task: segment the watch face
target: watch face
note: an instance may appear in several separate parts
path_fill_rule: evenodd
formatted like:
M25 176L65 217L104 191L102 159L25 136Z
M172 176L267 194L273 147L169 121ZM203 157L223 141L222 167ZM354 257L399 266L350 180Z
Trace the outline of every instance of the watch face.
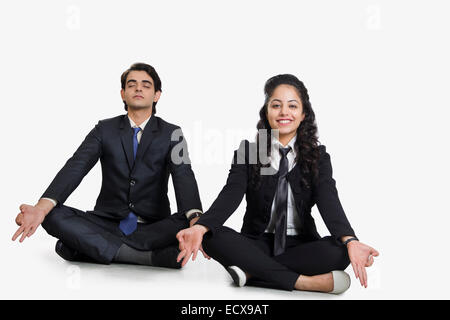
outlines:
M196 212L192 214L189 218L189 220L191 220L197 217L199 217L202 215L198 212Z

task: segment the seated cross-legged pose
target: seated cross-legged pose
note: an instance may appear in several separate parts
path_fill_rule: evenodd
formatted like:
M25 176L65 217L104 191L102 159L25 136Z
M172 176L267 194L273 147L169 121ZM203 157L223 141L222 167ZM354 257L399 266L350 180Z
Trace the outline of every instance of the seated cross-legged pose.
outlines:
M20 242L34 233L40 224L51 235L59 239L56 244L56 253L66 260L108 264L112 262L159 266L179 269L182 265L176 261L178 253L177 232L189 226L189 219L193 225L202 209L196 181L190 165L184 140L180 128L156 116L155 106L161 95L161 80L153 67L143 63L136 63L121 75L121 94L127 114L100 121L87 136L80 146L55 177L36 205L22 205L15 222L20 226L13 237L14 241L21 235ZM101 163L102 175L102 185L94 210L87 213L63 204L99 159ZM172 176L178 208L178 212L172 215L167 194L168 186L168 177Z
M311 107L307 90L302 82L292 75L286 74L272 77L265 83L265 102L260 111L260 119L257 125L258 133L255 144L244 140L235 154L226 184L208 211L192 226L179 232L177 237L181 251L177 259L185 265L191 257L194 261L199 249L223 265L230 274L235 284L239 286L250 285L289 290L301 290L337 293L345 292L350 287L350 276L344 272L351 262L355 274L363 286L367 287L367 274L364 268L373 265L373 257L379 255L376 250L358 240L342 208L333 177L330 157L324 145L319 145L314 113ZM245 194L247 205L242 228L240 233L222 225L240 205ZM310 210L316 205L331 235L322 238L317 231Z

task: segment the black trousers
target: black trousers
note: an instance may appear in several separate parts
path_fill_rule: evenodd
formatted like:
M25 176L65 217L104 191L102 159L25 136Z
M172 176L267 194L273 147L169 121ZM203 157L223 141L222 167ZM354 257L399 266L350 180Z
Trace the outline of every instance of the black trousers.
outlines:
M287 249L283 254L273 257L273 234L266 233L259 237L255 237L239 233L227 227L222 227L213 234L207 233L204 238L202 245L207 254L225 267L237 266L252 276L246 283L249 285L288 290L293 290L297 279L301 275L309 276L327 273L333 270L345 270L350 263L346 247L330 236L315 240L307 239L300 236L287 236Z
M175 214L161 220L150 223L138 223L137 230L128 236L124 235L119 228L120 221L103 217L67 206L61 205L53 209L45 218L42 224L43 228L51 235L61 240L64 244L73 249L86 256L95 262L105 264L110 264L122 244L126 244L138 250L143 250L148 251L167 247L173 245L178 246L176 235L182 229L189 227L188 221L183 215Z

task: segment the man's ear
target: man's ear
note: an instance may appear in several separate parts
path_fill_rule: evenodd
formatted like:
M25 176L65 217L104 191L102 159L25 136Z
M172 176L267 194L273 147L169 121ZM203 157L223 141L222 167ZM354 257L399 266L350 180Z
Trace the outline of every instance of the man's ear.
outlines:
M161 93L161 91L157 91L155 94L153 102L157 102L159 100Z
M123 102L125 100L124 97L125 94L123 89L122 88L120 92L121 96Z

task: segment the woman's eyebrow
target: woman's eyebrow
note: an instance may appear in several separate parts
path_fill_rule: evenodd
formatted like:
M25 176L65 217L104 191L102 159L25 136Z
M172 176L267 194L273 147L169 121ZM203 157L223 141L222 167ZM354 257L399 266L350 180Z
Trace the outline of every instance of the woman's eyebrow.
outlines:
M299 103L296 99L292 99L287 102L295 102ZM279 99L273 99L271 102L277 101L278 102L283 102Z

